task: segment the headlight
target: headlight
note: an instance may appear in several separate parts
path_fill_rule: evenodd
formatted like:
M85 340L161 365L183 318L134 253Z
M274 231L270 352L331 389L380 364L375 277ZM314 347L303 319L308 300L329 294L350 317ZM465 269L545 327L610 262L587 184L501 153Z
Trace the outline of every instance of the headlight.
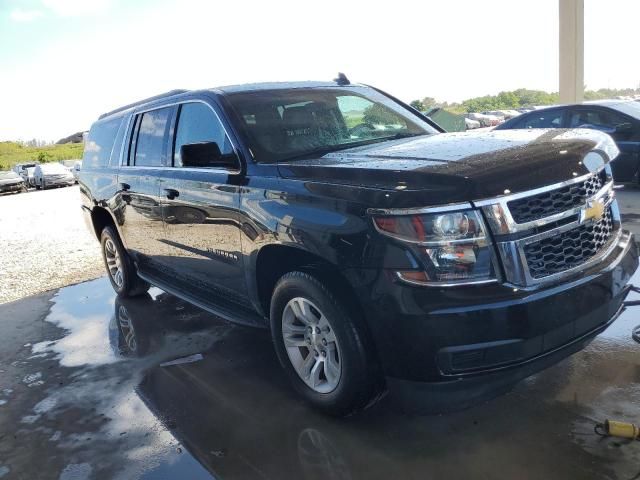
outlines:
M470 209L437 213L390 215L375 215L373 219L377 230L381 233L412 245L412 249L422 261L424 270L400 271L396 273L400 279L412 283L438 286L495 281L496 277L493 259L492 249L482 217L478 211Z

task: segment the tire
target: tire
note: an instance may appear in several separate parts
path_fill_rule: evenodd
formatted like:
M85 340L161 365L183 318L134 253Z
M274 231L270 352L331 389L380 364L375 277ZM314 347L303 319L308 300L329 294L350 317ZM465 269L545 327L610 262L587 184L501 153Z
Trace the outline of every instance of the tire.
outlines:
M119 236L111 226L106 226L101 233L101 247L103 259L111 284L118 296L125 297L132 297L141 295L147 292L150 286L147 282L139 278L132 260L129 256L121 242Z
M41 188L42 190L46 190L46 182L44 178L43 178L41 182Z
M348 314L347 305L315 276L304 272L294 271L284 275L277 283L272 296L270 318L272 338L277 355L295 390L317 409L334 416L343 416L355 413L374 403L382 389L381 377L374 353L365 331L356 317ZM311 372L305 381L298 370ZM311 327L316 334L310 333L309 326L316 324L318 330ZM306 309L306 316L297 314ZM286 346L283 329L288 337ZM301 321L304 316L309 322ZM335 375L337 365L339 374Z

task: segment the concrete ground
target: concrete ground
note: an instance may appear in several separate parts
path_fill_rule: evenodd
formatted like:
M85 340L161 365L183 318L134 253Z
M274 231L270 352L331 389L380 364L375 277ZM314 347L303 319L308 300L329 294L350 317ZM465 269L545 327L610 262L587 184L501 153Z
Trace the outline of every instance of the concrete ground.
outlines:
M0 306L3 334L0 340L0 478L31 479L126 479L143 478L316 479L461 478L576 479L636 479L640 471L640 443L595 436L594 424L607 418L640 421L640 346L630 338L631 329L640 322L640 311L628 310L583 351L518 384L511 392L462 412L433 416L409 416L396 411L386 399L363 415L341 420L323 417L302 403L288 385L276 359L267 332L232 326L153 288L149 297L123 301L117 299L105 277ZM164 363L198 353L186 363ZM632 280L640 285L640 272Z

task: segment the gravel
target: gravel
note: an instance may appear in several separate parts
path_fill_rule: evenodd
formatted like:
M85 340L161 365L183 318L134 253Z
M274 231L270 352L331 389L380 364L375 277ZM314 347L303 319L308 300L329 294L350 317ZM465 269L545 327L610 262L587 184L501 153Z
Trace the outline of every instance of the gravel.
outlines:
M27 296L94 278L104 274L104 269L97 240L86 227L81 212L79 190L77 186L0 196L0 305Z

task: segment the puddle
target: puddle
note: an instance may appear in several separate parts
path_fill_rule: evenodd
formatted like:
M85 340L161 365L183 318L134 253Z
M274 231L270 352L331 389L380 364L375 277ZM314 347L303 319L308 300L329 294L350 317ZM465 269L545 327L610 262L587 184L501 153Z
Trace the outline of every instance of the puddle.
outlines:
M70 432L49 430L48 440L59 448L70 452L89 449L109 449L109 454L121 457L121 464L109 478L143 478L146 472L159 472L169 465L188 463L188 452L176 457L180 443L166 427L161 417L154 415L136 392L145 372L168 360L176 369L186 362L196 362L203 357L201 352L210 351L232 327L219 321L203 311L185 304L155 288L151 290L150 295L135 299L117 299L105 278L61 289L52 299L53 304L45 320L62 329L64 333L60 338L24 345L31 348L32 359L51 358L68 370L70 377L66 384L47 389L45 398L39 401L21 420L22 425L35 426L50 422L64 425L65 419L72 411L76 421ZM90 478L94 473L91 462L67 465L60 478ZM42 385L45 379L41 371L27 374L22 380L27 386ZM195 459L191 460L204 472ZM193 478L206 478L198 474Z
M69 367L87 365L101 365L116 362L120 359L114 353L109 343L108 326L113 313L114 295L105 288L95 288L104 283L106 279L99 279L94 281L84 283L62 289L52 298L53 306L45 320L67 331L65 336L52 342L41 342L32 346L33 355L52 352L63 366Z

